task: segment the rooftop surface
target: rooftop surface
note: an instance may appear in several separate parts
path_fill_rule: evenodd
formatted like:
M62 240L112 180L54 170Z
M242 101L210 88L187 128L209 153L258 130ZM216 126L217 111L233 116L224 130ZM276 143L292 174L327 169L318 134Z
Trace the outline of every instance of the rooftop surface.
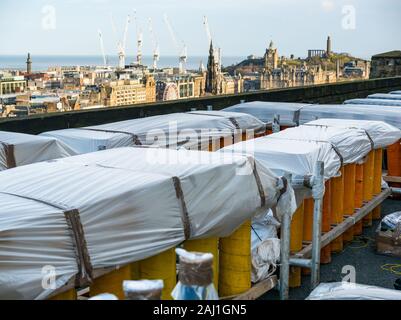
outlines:
M332 254L332 263L321 266L321 282L336 282L341 281L346 274L342 274L342 270L344 266L354 266L356 271L356 283L378 286L386 288L393 289L395 280L401 277L401 258L380 255L375 253L375 231L380 221L373 221L373 226L368 228L364 228L363 235L355 238L353 242L346 246L342 252L337 254ZM295 300L303 300L310 294L310 276L302 276L302 286L299 288L290 289L290 299ZM401 200L387 199L382 205L382 218L386 215L397 211L401 211ZM279 295L277 290L271 290L260 299L269 300L279 300ZM389 271L382 269L385 264L399 264L398 275Z

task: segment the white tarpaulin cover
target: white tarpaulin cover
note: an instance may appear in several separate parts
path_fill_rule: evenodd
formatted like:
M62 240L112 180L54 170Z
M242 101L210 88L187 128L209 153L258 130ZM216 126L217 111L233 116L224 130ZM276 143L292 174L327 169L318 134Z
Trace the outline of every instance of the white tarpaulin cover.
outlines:
M303 125L296 127L287 129L279 132L271 137L280 140L305 141L309 141L326 142L335 148L342 158L343 164L355 163L362 160L372 149L372 143L369 137L364 130L357 129L341 128L322 126L314 126Z
M335 282L333 283L322 283L317 286L312 292L306 300L401 300L401 291L383 288L375 286L358 284L346 282Z
M222 152L236 153L253 155L261 164L281 175L288 173L301 176L308 175L312 175L317 161L324 161L324 175L326 179L336 176L341 166L341 160L338 154L333 148L331 144L324 142L280 139L280 132L274 134L234 144L226 147L220 150Z
M348 104L350 105L311 105L303 108L300 114L300 124L323 118L345 119L362 120L384 121L400 129L401 129L401 113L399 108L389 106L384 108L383 106Z
M230 137L239 130L253 130L257 133L265 131L265 124L250 115L231 112L213 111L195 111L197 112L179 113L175 113L157 116L135 119L95 126L80 128L58 130L43 133L40 135L54 137L62 141L73 149L76 153L80 154L125 146L146 145L151 145L171 148L175 149L179 147L194 148L198 149L200 144L202 150L208 150L209 142L210 139L216 140L222 137Z
M54 138L48 137L43 137L32 135L12 132L0 131L0 171L16 166L20 166L42 161L75 155L74 151L63 143Z
M371 105L390 106L401 106L401 101L397 100L381 99L373 99L365 98L363 99L355 99L347 100L343 103L346 104L352 104Z
M312 125L332 127L346 129L350 129L355 128L360 129L366 131L373 142L375 149L383 148L392 144L401 139L401 130L389 124L382 121L356 120L348 119L320 119L306 123L306 125Z
M301 109L310 104L304 103L298 103L274 102L254 101L256 102L250 102L238 104L224 109L222 110L226 111L239 112L243 113L247 113L257 118L263 122L268 124L272 123L275 115L280 115L280 124L286 126L294 126L298 125L299 121L299 113Z
M282 180L256 161L257 175L253 171L253 158L216 153L141 147L113 149L85 155L38 163L0 172L0 179L0 287L0 299L44 299L55 289L42 289L43 268L55 268L57 289L77 275L88 274L91 269L119 266L155 255L182 242L186 239L214 236L227 236L245 221L275 205L279 197L278 210L288 210L288 197L293 197L291 186L281 198ZM82 265L78 274L76 248L84 252Z
M367 97L367 98L372 99L384 99L397 100L401 100L401 95L393 94L375 93L377 94L372 94Z

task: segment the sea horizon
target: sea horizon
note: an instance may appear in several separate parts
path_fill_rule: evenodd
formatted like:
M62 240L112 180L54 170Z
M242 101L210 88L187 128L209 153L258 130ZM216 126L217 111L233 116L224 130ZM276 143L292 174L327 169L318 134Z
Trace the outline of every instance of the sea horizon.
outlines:
M104 64L102 55L87 55L83 54L79 55L31 55L32 63L32 70L37 72L40 71L46 71L49 67L62 66L101 66ZM18 54L14 55L10 55L0 54L0 70L26 70L26 61L27 55ZM198 70L201 62L202 62L206 68L208 56L188 56L186 68L189 70ZM158 62L158 68L174 67L178 67L178 57L174 56L161 56ZM239 63L247 57L237 56L224 56L222 59L222 66L228 66ZM106 56L109 66L118 66L118 56ZM151 67L153 64L152 56L144 55L142 59L144 65ZM130 55L126 57L126 64L136 61L136 56Z

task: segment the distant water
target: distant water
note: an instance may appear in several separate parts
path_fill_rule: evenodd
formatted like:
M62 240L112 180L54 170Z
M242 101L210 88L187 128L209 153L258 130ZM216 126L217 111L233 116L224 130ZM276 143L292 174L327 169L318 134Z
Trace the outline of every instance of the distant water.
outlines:
M103 65L103 58L100 56L58 56L32 55L32 69L35 71L46 71L51 66L88 66L88 65L92 66ZM18 55L0 55L0 69L13 69L26 70L26 56ZM195 70L199 69L201 60L205 66L207 65L207 57L195 56L189 56L187 62L187 69L191 70ZM166 67L178 67L178 57L166 56L162 58L161 56L157 66L161 68ZM238 63L245 59L245 57L223 57L222 62L223 66L229 66ZM118 56L108 56L108 64L115 67L118 63ZM151 67L153 63L151 56L143 56L143 63ZM126 64L135 61L135 57L129 55L126 59Z

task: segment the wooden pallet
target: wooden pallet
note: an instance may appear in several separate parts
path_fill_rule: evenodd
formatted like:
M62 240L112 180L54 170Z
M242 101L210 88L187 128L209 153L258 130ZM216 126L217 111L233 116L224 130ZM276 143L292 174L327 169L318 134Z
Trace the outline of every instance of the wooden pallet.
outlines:
M237 295L225 297L220 298L220 300L255 300L264 294L276 287L278 283L278 279L276 275L273 275L266 279L259 282L252 286L253 287L244 293Z

